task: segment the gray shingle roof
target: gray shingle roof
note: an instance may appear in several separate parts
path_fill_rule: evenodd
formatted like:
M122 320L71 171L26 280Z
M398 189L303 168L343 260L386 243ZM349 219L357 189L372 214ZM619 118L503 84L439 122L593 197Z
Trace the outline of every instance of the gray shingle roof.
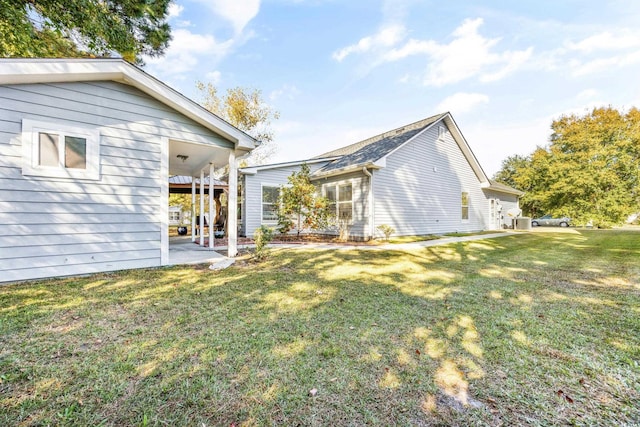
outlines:
M314 158L323 158L341 156L340 158L333 161L317 171L313 175L322 175L331 172L347 168L354 168L367 165L376 162L390 153L429 126L444 117L446 113L433 116L411 124L404 126L347 146L323 154Z

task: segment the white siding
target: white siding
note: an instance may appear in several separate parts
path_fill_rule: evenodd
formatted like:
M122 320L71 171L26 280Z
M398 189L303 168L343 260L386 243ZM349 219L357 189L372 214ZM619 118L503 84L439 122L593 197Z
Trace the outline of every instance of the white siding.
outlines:
M262 225L262 186L278 186L287 184L287 178L294 172L300 172L300 165L295 166L285 166L271 169L259 170L255 175L243 175L242 182L243 187L242 220L241 234L247 236L252 237L255 230ZM322 162L320 163L309 163L308 165L312 174L327 163ZM277 224L273 222L264 223L272 227Z
M349 236L356 238L368 238L370 233L368 228L369 212L368 204L369 190L369 178L361 172L357 172L315 180L314 183L320 187L327 184L352 184L353 220L349 228ZM325 234L338 234L338 230L334 228L330 230L325 230Z
M386 167L375 171L373 179L375 211L375 225L388 224L396 230L396 235L421 235L482 230L487 227L488 202L480 186L479 181L453 137L447 132L443 141L438 139L438 126L441 122L436 124L388 156L386 160ZM461 192L469 192L469 220L462 220Z
M0 282L63 275L71 275L130 268L157 266L161 264L161 239L162 207L162 183L169 178L161 173L162 138L230 147L229 143L205 128L132 87L114 82L13 85L0 87ZM22 176L21 122L23 118L97 128L100 132L100 179L95 181L27 176Z
M489 199L497 199L502 208L500 220L501 224L500 228L509 227L513 227L512 219L507 216L507 212L511 209L515 208L515 209L519 208L519 200L518 196L510 194L495 191L486 189L488 190L484 190L487 200L487 209L489 209Z

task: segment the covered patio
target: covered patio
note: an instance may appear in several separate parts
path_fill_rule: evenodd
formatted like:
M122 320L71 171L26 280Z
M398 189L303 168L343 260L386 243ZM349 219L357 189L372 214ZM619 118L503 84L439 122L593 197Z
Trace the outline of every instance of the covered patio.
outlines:
M189 256L196 262L206 262L222 255L215 252L215 230L223 231L227 238L227 256L234 257L237 253L237 195L238 189L236 154L244 154L244 152L237 153L230 143L228 148L205 144L199 144L169 139L169 154L167 188L167 203L164 215L167 226L163 233L166 237L169 248L169 257L168 264L189 263ZM168 219L168 194L190 194L192 205L190 222L191 238L169 238ZM215 173L228 170L228 184L214 179ZM220 200L223 193L227 202L223 205Z

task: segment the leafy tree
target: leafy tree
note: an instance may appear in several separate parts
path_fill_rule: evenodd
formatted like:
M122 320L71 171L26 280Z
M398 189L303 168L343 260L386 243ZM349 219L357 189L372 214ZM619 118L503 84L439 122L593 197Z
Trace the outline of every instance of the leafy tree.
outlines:
M578 224L592 223L597 226L609 226L622 223L629 215L640 211L640 111L634 108L625 114L610 107L596 109L583 116L572 115L553 120L551 127L553 131L548 148L539 148L526 158L515 156L506 159L495 179L525 191L521 201L524 212L536 216L543 213L569 216Z
M279 231L285 233L289 231L295 226L297 230L297 236L299 237L302 231L307 229L316 230L328 227L329 215L328 200L317 193L317 189L310 179L310 170L308 164L302 164L299 172L293 172L288 178L289 186L282 186L280 190L278 219Z
M527 157L519 155L514 155L508 157L501 162L501 169L494 175L493 179L497 181L515 188L519 188L518 176L530 165L530 159Z
M163 54L171 38L169 24L166 22L170 0L70 0L63 2L56 0L0 0L0 57L55 57L110 56L116 52L129 62L141 63L141 55L158 56Z
M228 89L225 96L219 97L217 88L210 83L197 82L196 86L203 96L201 104L207 109L258 140L262 143L257 149L253 150L249 158L245 159L245 166L263 163L276 150L273 143L274 135L271 126L271 121L279 119L279 113L263 101L261 91L257 89L250 89L239 87Z

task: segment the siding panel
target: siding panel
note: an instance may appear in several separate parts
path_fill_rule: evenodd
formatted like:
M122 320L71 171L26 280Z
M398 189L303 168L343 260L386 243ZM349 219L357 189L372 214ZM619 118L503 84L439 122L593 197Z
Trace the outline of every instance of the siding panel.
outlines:
M161 176L161 142L163 137L187 142L229 147L233 144L133 87L114 82L0 85L0 282L31 279L50 276L82 274L131 268L158 266L161 262L161 196L162 183L168 178ZM100 180L69 179L22 175L22 122L24 118L46 122L97 128L100 132Z
M287 178L294 172L298 172L301 166L287 166L283 167L257 171L259 172L254 175L243 175L243 201L242 234L246 236L253 236L254 231L262 225L262 185L272 185L277 186L284 185L288 182ZM327 163L312 163L309 167L312 173ZM273 226L278 225L274 222L267 222L266 225Z
M387 157L386 167L374 172L375 225L388 224L396 230L396 235L415 235L438 234L457 231L462 232L486 229L486 213L488 209L488 202L480 187L480 183L451 134L447 132L444 140L438 140L438 125L436 124ZM462 220L461 192L469 192L469 221Z

